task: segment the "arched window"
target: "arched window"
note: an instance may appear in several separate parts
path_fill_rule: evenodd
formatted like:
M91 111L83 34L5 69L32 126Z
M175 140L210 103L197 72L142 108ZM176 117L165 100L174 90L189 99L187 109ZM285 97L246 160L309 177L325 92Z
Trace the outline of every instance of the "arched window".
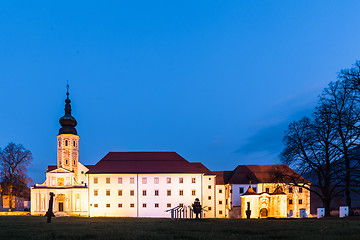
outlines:
M73 141L73 146L76 147L76 141Z
M59 147L61 147L61 141L59 139L58 145L59 143Z
M68 165L68 159L65 160L65 165Z
M65 140L65 146L68 146L68 140Z
M76 161L74 159L73 164L74 165L76 165Z

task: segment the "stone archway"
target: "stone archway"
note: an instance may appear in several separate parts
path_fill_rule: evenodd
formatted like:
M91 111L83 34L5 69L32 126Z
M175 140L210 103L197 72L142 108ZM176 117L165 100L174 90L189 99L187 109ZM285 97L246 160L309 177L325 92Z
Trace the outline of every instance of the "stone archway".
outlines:
M261 218L265 218L268 217L268 210L266 208L262 208L261 210L260 208L260 216Z

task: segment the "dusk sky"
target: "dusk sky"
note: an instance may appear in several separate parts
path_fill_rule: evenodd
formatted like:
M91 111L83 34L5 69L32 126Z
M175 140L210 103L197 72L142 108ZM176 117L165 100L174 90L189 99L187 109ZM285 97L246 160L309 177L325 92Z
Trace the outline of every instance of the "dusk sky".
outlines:
M233 170L238 164L280 164L278 155L283 150L282 139L289 122L311 113L318 100L318 96L330 81L336 80L337 72L344 68L348 68L360 58L359 1L208 1L73 1L0 1L0 81L1 85L0 104L0 147L4 148L9 142L21 143L33 153L33 162L28 173L35 183L44 181L47 165L56 165L56 136L60 127L58 120L64 113L67 80L69 81L73 115L78 121L77 131L80 137L80 162L84 164L95 164L110 151L175 151L191 162L201 162L211 170Z

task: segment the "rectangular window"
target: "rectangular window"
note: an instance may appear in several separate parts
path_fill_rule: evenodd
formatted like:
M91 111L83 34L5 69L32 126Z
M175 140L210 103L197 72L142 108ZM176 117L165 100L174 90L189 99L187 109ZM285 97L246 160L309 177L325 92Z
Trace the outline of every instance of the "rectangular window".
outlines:
M94 207L97 208L98 208L98 204L94 204Z
M208 211L211 211L213 209L210 207L208 207Z
M232 193L232 189L230 189L230 193Z
M143 196L146 196L147 195L147 191L145 190L142 191Z
M266 193L269 193L270 192L269 188L266 188Z
M167 190L167 196L171 196L171 190Z
M291 187L289 187L288 191L290 192L288 193L293 193L293 188Z
M208 185L208 189L211 189L211 185Z
M183 207L185 205L183 203L179 203L179 207Z
M181 178L183 177L179 178L179 183L183 183L183 178Z
M98 190L96 188L94 191L94 196L98 196Z
M154 194L155 196L159 196L159 190L155 190Z
M106 196L110 196L110 190L106 190Z
M130 178L130 184L134 184L134 178Z
M293 200L291 199L289 199L289 205L292 205L293 204Z
M159 207L159 203L155 203L155 208L158 208Z
M219 212L219 215L222 215L223 214L221 209Z
M110 208L110 204L108 202L106 205L106 208Z
M98 178L96 176L94 179L94 184L97 184L98 182Z
M167 203L167 207L170 208L171 207L171 203Z
M196 183L196 178L192 178L192 183Z
M222 201L220 199L219 204L220 205L222 205Z
M222 193L222 189L219 189L219 193Z
M122 208L122 203L118 203L118 208Z
M142 206L144 207L142 208L145 208L147 207L147 204L145 203L144 202Z
M118 196L122 196L122 190L118 190Z
M183 190L179 190L179 196L183 196Z
M155 184L159 184L159 178L157 176L155 179L154 177L154 182Z
M192 196L195 196L196 194L196 190L192 190Z
M299 203L301 206L302 203L302 199L299 199Z
M299 189L299 193L302 193L303 192L303 188L300 187Z
M122 184L123 182L123 181L122 177L119 177L118 180L118 184Z
M134 203L130 203L130 208L134 208Z
M130 196L134 196L134 190L130 190Z
M147 178L145 177L143 178L142 179L142 184L147 184Z
M211 200L211 196L208 196L208 200Z
M110 184L110 178L106 178L106 184Z
M171 178L169 176L166 181L167 181L168 184L172 183L171 182Z

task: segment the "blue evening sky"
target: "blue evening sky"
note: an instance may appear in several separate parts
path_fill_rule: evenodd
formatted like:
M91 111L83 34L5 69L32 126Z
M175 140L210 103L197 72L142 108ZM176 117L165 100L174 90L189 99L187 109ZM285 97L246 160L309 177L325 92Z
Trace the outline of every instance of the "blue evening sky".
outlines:
M272 1L48 1L14 1L0 1L0 109L0 147L4 147L10 142L21 143L32 152L34 158L29 174L35 182L43 182L47 165L56 164L56 136L60 127L58 120L64 113L66 83L69 79L73 113L78 122L77 130L80 137L80 161L84 164L94 164L110 151L175 151L191 162L201 162L211 170L231 170L240 164L277 164L279 160L284 132L290 122L310 113L317 102L317 97L330 81L335 80L338 70L350 67L360 57L360 42L359 19L360 1Z

